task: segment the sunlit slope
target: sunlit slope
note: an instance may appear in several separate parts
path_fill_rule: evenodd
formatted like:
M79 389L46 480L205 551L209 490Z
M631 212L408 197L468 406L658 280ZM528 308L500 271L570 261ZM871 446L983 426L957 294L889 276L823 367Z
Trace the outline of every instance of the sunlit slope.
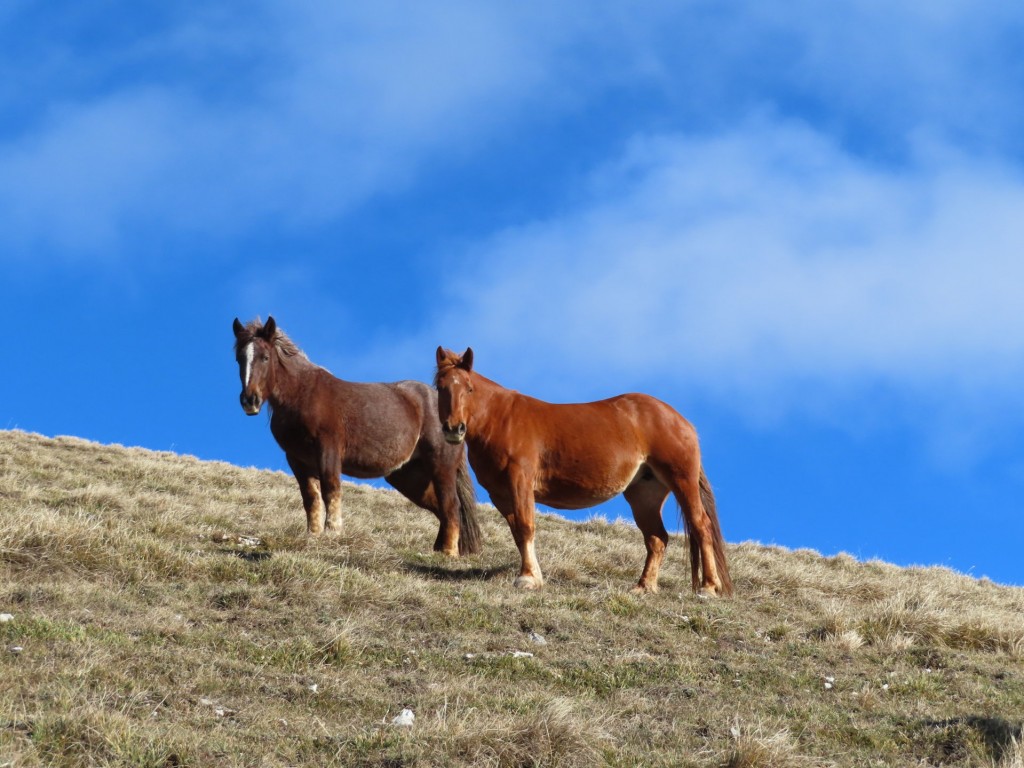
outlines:
M175 455L0 431L0 613L13 617L0 624L0 765L59 765L670 766L885 765L1020 766L1024 695L1024 592L933 568L910 569L747 544L729 547L737 597L706 602L691 596L684 541L673 540L657 596L629 595L644 559L639 533L627 524L540 517L537 548L549 582L536 594L511 589L519 559L504 523L490 506L479 510L486 540L483 555L455 562L430 553L437 521L393 492L347 484L343 535L308 539L297 488L290 476ZM415 717L411 727L391 724L406 707ZM730 510L719 510L727 534Z

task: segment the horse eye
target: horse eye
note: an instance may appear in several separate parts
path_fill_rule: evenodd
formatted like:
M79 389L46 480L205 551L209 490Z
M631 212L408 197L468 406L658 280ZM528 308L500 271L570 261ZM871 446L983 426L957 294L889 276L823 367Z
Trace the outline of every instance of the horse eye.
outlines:
M270 358L269 359L269 355L265 354L263 354L262 357L262 361L264 362L268 362Z

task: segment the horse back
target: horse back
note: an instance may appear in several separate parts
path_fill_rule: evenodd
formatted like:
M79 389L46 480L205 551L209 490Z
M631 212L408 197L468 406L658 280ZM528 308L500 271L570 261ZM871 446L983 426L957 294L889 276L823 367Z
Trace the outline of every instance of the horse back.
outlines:
M546 448L563 445L582 451L588 446L618 447L632 452L649 453L664 435L679 435L693 430L692 425L670 405L652 396L639 393L628 393L598 401L583 403L557 404L523 396L513 420L517 429L525 429L533 433Z
M584 508L614 496L626 489L650 458L680 454L693 428L670 406L648 395L628 394L590 403L555 404L515 393L497 406L483 431L469 437L470 459L482 484L494 493L514 482L518 473L532 477L535 496L538 501L559 508Z
M408 461L415 453L428 411L426 401L410 382L388 383L357 383L338 379L322 368L308 381L300 401L275 410L271 419L271 431L289 457L325 472L334 471L357 477L377 477L390 473Z

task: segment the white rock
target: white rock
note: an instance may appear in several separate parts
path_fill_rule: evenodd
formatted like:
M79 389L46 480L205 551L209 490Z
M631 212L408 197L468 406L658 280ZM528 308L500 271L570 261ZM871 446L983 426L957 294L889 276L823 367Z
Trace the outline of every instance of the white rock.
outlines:
M530 641L537 645L546 645L547 643L546 639L541 635L535 631L531 631L528 636Z
M9 650L13 653L20 653L23 651L23 647L15 645L16 646L11 646Z
M415 716L412 710L408 708L405 708L395 717L391 721L392 725L399 727L409 727L413 726L415 720Z
M308 689L314 694L318 694L318 684L315 683L309 686L308 685Z
M514 658L531 658L535 655L530 652L525 652L516 650L511 652L510 655Z
M0 623L6 623L12 621L14 618L12 614L6 613L0 613Z

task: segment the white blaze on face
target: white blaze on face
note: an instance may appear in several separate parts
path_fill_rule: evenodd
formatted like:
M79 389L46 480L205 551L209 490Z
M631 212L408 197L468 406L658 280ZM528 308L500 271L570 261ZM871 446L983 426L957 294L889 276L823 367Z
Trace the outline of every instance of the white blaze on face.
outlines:
M250 380L255 351L253 342L250 342L245 349L245 368L243 380L243 388L247 388Z

